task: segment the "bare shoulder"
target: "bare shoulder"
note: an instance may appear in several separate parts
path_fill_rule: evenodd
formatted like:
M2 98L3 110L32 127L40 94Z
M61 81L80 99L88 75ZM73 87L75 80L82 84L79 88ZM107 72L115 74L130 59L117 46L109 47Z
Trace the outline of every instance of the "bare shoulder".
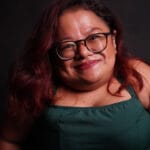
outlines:
M142 61L133 59L133 60L130 61L130 64L140 73L144 76L147 77L145 76L149 77L150 78L149 74L150 76L150 65ZM149 76L147 76L147 75L148 75Z
M149 84L150 86L150 65L142 61L138 60L131 60L130 62L130 66L131 64L132 66L135 70L141 74L143 81L147 81L145 82L147 83L143 82L146 84ZM150 88L149 89L150 91Z
M139 72L143 80L143 89L139 92L137 92L137 94L139 97L144 106L148 109L150 109L150 65L142 61L138 60L132 60L131 59L130 64L137 72Z

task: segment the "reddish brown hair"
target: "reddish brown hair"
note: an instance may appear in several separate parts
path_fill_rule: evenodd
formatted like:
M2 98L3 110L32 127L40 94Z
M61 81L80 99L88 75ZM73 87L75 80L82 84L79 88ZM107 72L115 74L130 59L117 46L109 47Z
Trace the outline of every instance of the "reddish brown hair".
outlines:
M92 11L106 22L112 32L115 30L117 32L116 37L117 51L116 62L114 70L114 75L119 79L121 79L122 83L120 88L118 92L122 89L127 87L129 85L134 85L133 81L129 78L130 74L134 76L137 82L139 89L142 89L143 83L141 77L137 71L129 64L131 57L128 53L124 46L122 39L122 30L120 24L113 13L99 0L53 0L49 6L45 10L41 18L35 28L31 36L28 41L25 49L25 53L23 57L16 66L11 77L10 82L9 104L12 112L17 112L17 110L24 112L28 112L33 114L39 112L46 107L48 102L52 99L53 88L55 83L53 79L54 74L53 69L53 61L51 60L53 57L54 47L56 39L57 27L58 26L57 22L59 17L64 10L73 7L78 6L88 10Z

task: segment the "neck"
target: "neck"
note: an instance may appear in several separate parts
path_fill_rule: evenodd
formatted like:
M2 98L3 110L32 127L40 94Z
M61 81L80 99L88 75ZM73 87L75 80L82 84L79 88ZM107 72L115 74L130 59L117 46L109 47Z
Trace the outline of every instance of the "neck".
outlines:
M71 89L67 87L62 86L58 88L56 95L54 99L54 104L58 105L73 106L94 106L98 104L99 105L103 105L104 101L106 103L107 100L105 99L110 99L110 98L112 95L108 92L107 88L108 84L103 84L105 85L101 86L100 87L93 90L82 90L82 91Z

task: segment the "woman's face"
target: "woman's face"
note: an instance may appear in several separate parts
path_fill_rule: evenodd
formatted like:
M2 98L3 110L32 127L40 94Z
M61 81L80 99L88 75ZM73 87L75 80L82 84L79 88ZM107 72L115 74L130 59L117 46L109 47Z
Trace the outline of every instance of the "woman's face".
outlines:
M110 34L112 35L108 35L108 39L107 46L104 51L100 54L101 53L93 53L88 50L86 46L82 42L78 45L77 50L76 56L72 59L70 60L64 61L60 59L57 68L57 72L60 78L63 82L63 83L72 88L78 90L93 90L107 84L111 76L112 76L115 60L116 51L115 36L115 35ZM64 42L69 41L75 41L79 40L84 39L90 35L92 34L109 32L110 30L106 23L100 18L91 11L82 9L83 8L77 8L79 9L75 9L71 10L71 9L67 10L61 15L59 19L58 36L58 41Z

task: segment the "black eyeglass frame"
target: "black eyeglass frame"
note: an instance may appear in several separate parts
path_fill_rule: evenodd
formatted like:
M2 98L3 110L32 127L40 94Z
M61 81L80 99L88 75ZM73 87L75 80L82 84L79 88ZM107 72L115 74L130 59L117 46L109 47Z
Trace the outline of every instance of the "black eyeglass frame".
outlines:
M89 35L89 36L84 39L82 39L75 41L65 41L67 42L71 42L75 44L77 47L79 44L79 43L83 42L84 46L91 52L96 54L97 53L101 53L106 49L108 42L108 36L112 34L111 30L110 32L97 33ZM87 44L86 43L87 39L88 39L93 36L98 35L100 35L98 34L104 35L106 39L106 44L103 49L99 50L101 51L96 51L94 52L88 48ZM55 50L58 57L60 59L64 61L70 60L74 58L75 57L69 58L65 58L60 55L58 51L58 47L57 46ZM61 43L60 41L59 43L58 41L58 46L59 44L60 43ZM62 42L63 43L64 43L66 42Z

